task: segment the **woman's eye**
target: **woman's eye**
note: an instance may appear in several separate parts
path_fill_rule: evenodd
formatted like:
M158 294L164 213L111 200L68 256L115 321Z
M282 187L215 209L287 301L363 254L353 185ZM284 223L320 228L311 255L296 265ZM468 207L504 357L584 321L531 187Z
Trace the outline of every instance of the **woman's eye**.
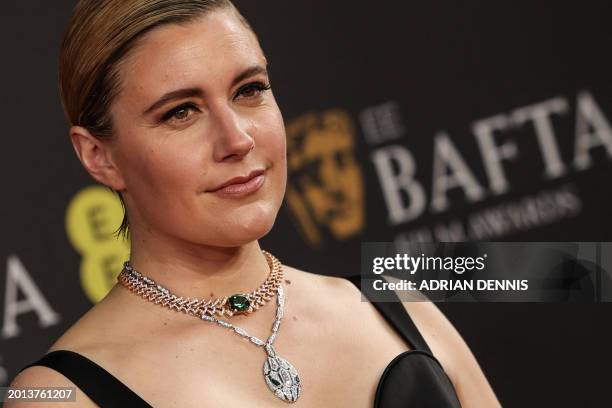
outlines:
M258 96L267 90L271 89L271 84L265 84L261 82L254 82L243 86L239 89L237 93L236 98L241 97L252 98Z
M184 122L191 117L190 111L199 110L194 104L190 103L186 103L175 108L169 111L162 116L162 122L166 122L172 119L178 122Z

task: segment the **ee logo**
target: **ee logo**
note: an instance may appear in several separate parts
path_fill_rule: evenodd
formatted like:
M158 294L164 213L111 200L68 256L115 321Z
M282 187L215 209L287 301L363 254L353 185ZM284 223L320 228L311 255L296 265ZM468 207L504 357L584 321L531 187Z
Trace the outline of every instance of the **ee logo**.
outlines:
M67 206L65 226L68 238L75 250L81 254L80 273L81 284L86 295L95 304L104 297L117 282L116 278L123 266L123 262L129 258L129 241L117 238L114 234L123 219L123 209L118 198L109 188L101 185L93 185L85 188L76 194Z

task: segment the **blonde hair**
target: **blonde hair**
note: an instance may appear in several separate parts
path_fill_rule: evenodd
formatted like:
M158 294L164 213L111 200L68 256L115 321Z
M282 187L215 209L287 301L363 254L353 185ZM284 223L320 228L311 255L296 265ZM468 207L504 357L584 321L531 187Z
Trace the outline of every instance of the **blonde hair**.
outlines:
M64 34L59 53L59 94L64 112L70 124L84 127L96 137L110 139L113 135L113 126L110 114L110 106L121 89L120 74L121 63L143 35L157 27L170 24L184 24L218 9L231 9L250 30L249 24L229 0L81 0L75 7ZM129 236L129 224L124 200L120 192L112 190L118 195L124 210L123 222L115 234Z

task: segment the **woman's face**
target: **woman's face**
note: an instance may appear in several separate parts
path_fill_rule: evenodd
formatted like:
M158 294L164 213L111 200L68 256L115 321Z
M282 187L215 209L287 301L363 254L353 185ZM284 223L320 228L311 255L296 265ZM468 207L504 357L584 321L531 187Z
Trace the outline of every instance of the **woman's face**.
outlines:
M265 58L253 33L230 11L217 11L184 25L168 25L157 28L145 35L120 65L121 92L110 107L116 138L111 143L112 157L121 175L123 196L129 211L131 228L135 238L146 230L147 234L169 236L201 245L224 246L241 245L263 236L271 229L284 195L286 183L286 146L283 119L269 86ZM258 170L263 170L263 182L256 191L245 194L225 194L212 191L232 178L247 176ZM248 184L257 184L261 177Z

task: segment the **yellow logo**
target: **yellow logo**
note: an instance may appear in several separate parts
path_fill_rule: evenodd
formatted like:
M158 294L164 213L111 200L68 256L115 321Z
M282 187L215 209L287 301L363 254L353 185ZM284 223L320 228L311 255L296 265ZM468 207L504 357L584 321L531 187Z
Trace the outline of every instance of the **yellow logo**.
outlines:
M287 139L288 181L286 196L286 200L299 230L310 245L315 246L321 245L324 233L330 234L336 240L346 239L360 232L364 223L364 189L361 171L354 157L355 141L355 133L352 120L346 112L338 109L334 109L319 113L308 113L290 122L287 126Z
M102 299L115 284L117 276L123 267L123 262L129 258L129 242L116 237L112 234L120 226L123 216L123 212L120 200L106 187L97 185L84 188L73 197L66 210L66 230L68 238L75 250L81 254L80 274L81 284L86 295L94 304Z

